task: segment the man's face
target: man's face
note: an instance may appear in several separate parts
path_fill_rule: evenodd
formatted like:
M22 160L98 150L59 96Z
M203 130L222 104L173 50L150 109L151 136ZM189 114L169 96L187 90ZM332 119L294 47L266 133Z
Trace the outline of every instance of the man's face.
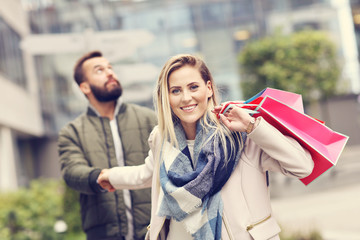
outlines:
M118 80L116 75L113 71L111 64L103 57L96 57L85 61L82 67L85 78L85 82L89 84L92 93L96 99L100 102L105 102L117 100L121 96L122 92L122 86Z

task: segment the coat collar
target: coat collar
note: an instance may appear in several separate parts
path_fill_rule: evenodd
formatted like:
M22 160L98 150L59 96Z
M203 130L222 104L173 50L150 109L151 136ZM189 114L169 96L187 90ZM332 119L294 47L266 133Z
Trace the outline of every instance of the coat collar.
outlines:
M88 115L93 116L101 117L100 113L96 110L94 106L89 103L88 107L87 112ZM123 105L123 100L121 96L117 101L116 104L114 111L114 116L118 115L119 112L122 105Z

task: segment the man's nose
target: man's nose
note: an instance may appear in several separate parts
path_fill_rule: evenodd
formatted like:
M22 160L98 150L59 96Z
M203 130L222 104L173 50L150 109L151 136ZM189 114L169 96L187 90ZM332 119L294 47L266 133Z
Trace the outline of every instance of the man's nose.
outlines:
M109 77L110 76L114 75L113 69L109 68L106 69L106 73Z

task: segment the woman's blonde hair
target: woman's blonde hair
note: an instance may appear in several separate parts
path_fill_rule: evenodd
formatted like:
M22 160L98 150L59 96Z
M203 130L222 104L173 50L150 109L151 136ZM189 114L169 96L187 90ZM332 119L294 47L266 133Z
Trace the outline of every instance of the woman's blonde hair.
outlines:
M169 97L169 76L175 71L185 66L190 66L198 69L201 76L205 83L205 84L210 81L213 93L211 97L209 97L208 102L207 109L204 114L201 122L204 126L204 129L215 128L215 134L219 135L221 143L224 148L225 156L227 156L226 141L226 137L233 139L234 136L229 129L224 126L211 111L215 106L219 104L218 99L218 91L211 74L204 61L198 57L188 54L180 54L172 57L166 62L160 73L155 90L154 99L154 105L157 112L159 130L162 138L162 142L169 141L174 146L178 146L174 128L174 123L180 120L178 118L173 112L170 106ZM234 141L231 141L231 149L234 149Z

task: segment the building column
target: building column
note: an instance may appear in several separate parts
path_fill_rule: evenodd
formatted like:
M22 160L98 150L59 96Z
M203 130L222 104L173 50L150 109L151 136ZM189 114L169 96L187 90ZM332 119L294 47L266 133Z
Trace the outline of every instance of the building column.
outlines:
M18 189L18 184L16 170L16 163L14 151L14 142L12 133L10 128L2 127L0 125L0 191L10 191Z
M360 72L358 58L358 51L357 47L355 34L354 29L354 25L352 17L350 2L349 0L332 0L332 5L337 8L338 15L338 19L340 34L342 45L343 56L345 61L343 68L344 77L350 79L351 89L352 93L359 94L360 92Z

